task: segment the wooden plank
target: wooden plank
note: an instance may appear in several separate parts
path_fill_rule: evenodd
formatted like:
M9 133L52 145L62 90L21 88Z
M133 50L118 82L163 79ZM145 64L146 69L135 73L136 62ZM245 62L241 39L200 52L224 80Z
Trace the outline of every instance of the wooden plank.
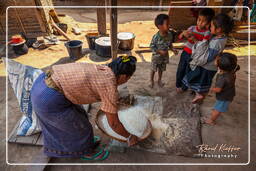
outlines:
M23 144L34 145L38 145L36 144L39 139L41 135L41 133L36 134L29 136L17 136L17 130L20 123L20 121L18 121L10 134L8 140L8 142L13 143ZM40 145L44 145L41 143L37 144Z
M192 1L172 1L171 5L174 6L191 6L192 5Z
M15 8L14 7L15 13L15 17L16 17L18 21L20 26L21 26L23 33L26 34L26 31L23 25L23 23L18 12L20 10ZM16 0L14 0L15 4L16 5L17 5Z
M184 47L184 43L173 43L173 47L175 48L179 48L177 49L182 48ZM138 47L141 48L150 48L150 44L138 44Z
M16 143L23 144L25 144L34 145L33 141L34 143L38 138L40 136L39 132L38 134L36 134L28 136L17 136Z
M37 134L39 135L33 139L35 140L32 141L32 144L36 145L36 144L40 137L42 133L41 132Z
M47 30L46 25L45 27L45 23L43 23L42 17L40 15L40 9L36 8L35 10L34 8L36 16L39 24L41 28L42 32L46 32Z
M18 125L19 127L20 120L19 120L14 127L9 136L8 141L9 142L15 143L17 138L17 134L16 136Z
M43 134L41 132L40 136L37 141L35 145L43 146Z
M139 48L144 48L141 50L135 50L135 53L139 54L142 53L148 53L152 52L151 49L150 49L148 44L139 44ZM176 46L174 42L173 47L177 49L182 49L183 47L184 46L180 44L182 43L177 43ZM248 45L248 41L237 41L237 44L240 45ZM250 45L255 45L256 43L256 41L250 41ZM230 42L228 42L226 46L233 46L234 44Z
M97 21L98 33L101 35L106 35L106 30L107 32L106 25L106 9L104 8L97 8ZM97 0L97 6L105 6L105 1L101 0Z
M117 57L118 46L117 41L117 23L118 25L117 20L117 8L111 8L110 11L110 30L111 46L111 51L112 59L118 58ZM117 6L117 0L110 0L110 5L113 6Z

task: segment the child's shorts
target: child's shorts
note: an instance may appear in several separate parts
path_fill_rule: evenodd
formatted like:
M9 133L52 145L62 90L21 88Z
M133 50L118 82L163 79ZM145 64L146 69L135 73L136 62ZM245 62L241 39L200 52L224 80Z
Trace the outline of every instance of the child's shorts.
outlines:
M164 63L159 64L152 62L151 65L151 70L155 72L160 71L165 71L166 69L166 65L168 64Z
M223 101L217 100L214 106L214 109L218 111L223 113L228 111L229 104L232 102L228 101Z

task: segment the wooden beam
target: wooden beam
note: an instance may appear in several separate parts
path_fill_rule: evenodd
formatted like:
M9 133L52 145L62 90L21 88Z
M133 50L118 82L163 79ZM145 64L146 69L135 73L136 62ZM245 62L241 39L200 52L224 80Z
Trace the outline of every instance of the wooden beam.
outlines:
M111 53L112 59L118 58L117 57L117 49L118 51L117 36L117 8L111 8L110 11L110 30L111 46ZM110 5L113 6L117 6L117 0L110 0Z
M104 8L97 8L97 21L98 33L101 35L106 35L106 9ZM105 1L101 0L97 0L97 6L105 6Z

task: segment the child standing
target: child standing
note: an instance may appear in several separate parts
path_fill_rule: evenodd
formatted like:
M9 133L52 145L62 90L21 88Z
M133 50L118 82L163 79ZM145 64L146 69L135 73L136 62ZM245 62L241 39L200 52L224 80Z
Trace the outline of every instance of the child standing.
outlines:
M230 17L225 14L218 14L218 15L214 17L211 23L211 34L214 36L208 41L210 42L203 45L199 46L198 45L196 49L193 48L192 56L199 56L201 57L196 59L198 60L194 62L195 58L189 63L198 64L194 69L188 71L184 77L182 81L182 83L197 93L195 97L192 101L192 103L196 103L203 100L208 92L211 86L213 77L214 77L217 71L217 68L215 64L215 60L218 55L224 50L227 40L227 38L228 34L232 31L233 25L233 21ZM203 49L204 47L205 51L202 55L196 55L197 53L201 53L199 49ZM198 63L200 63L200 58L204 61L207 61L204 63L201 62L200 66ZM197 42L200 43L202 42Z
M200 10L199 15L197 20L197 24L198 25L189 27L188 30L184 31L179 35L179 39L187 38L187 42L185 44L185 46L181 55L176 74L176 86L177 92L181 92L187 89L182 83L182 80L186 73L192 51L192 47L195 43L196 41L209 40L211 34L209 29L211 22L211 21L215 14L214 10L210 8L205 8Z
M228 107L231 102L232 102L235 95L235 81L236 77L235 74L240 68L240 67L237 63L237 56L233 54L229 53L223 53L217 58L216 63L219 70L218 74L217 74L215 86L214 88L211 88L211 91L216 93L216 98L217 100L211 114L211 118L205 121L208 124L215 124L215 120L219 117L221 113L226 112L228 111Z
M164 84L163 84L161 80L162 78L162 72L166 70L166 66L169 62L169 55L168 51L170 49L176 56L178 53L178 51L174 50L172 44L174 38L172 32L169 31L169 16L165 14L159 14L155 19L155 25L159 30L153 37L150 45L152 52L151 72L150 75L150 87L153 88L154 86L154 78L155 72L158 72L158 83L159 87L163 87Z

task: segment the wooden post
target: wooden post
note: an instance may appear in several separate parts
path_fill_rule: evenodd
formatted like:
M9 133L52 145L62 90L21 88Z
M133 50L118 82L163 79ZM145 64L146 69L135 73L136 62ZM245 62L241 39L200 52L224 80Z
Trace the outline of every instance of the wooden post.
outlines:
M171 17L172 11L173 9L169 7L168 12L169 17ZM172 6L172 0L169 1L169 6Z
M106 35L106 9L104 8L97 8L97 23L98 31L100 35ZM97 6L105 6L105 1L103 0L97 0Z
M161 6L163 5L163 0L160 0L159 3L159 9L157 10L161 11L162 10Z
M117 57L117 49L118 51L117 36L117 8L111 8L110 11L110 30L111 46L111 51L112 59L118 58ZM110 5L113 6L117 6L117 0L110 0Z

